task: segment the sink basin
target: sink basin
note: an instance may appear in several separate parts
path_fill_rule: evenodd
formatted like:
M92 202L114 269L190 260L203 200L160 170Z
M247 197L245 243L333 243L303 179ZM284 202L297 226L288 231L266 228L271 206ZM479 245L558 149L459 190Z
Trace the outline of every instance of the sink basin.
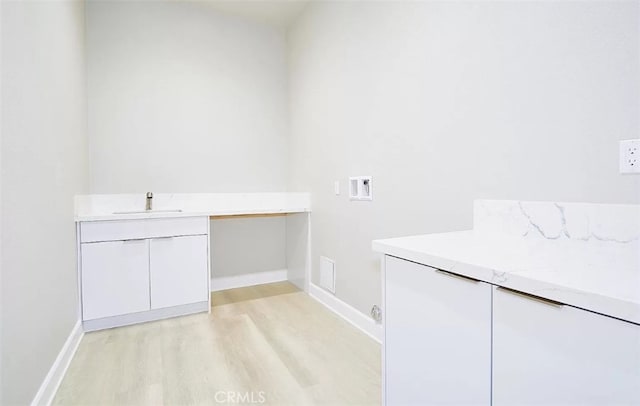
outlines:
M144 214L165 213L178 213L183 211L180 209L168 209L166 210L150 210L128 211L121 211L113 212L113 214Z

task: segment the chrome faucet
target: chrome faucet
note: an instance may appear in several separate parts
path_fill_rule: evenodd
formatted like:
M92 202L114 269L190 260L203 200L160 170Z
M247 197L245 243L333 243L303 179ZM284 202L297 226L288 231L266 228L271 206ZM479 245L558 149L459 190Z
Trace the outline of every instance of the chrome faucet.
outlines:
M151 192L147 192L146 195L146 203L145 210L149 211L152 210L152 205L153 193Z

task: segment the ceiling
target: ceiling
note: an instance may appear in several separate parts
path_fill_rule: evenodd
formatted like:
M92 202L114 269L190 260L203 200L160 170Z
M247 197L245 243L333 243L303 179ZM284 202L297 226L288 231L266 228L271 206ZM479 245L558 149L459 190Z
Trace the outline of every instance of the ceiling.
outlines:
M210 7L219 11L257 22L272 25L285 30L299 15L310 0L211 0L207 0L206 4Z

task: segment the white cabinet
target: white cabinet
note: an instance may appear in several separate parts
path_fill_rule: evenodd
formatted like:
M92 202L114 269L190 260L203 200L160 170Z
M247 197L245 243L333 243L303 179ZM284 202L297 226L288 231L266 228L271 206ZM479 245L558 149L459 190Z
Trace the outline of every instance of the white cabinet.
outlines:
M384 340L385 362L385 399L387 405L432 405L436 404L487 405L491 403L491 285L440 271L426 266L388 256L385 256L385 295L384 310L385 336Z
M493 405L640 405L640 326L575 308L538 300L514 292L496 288L493 299Z
M95 330L148 321L209 310L209 274L208 245L209 217L105 221L81 223L79 229L81 294L83 326L86 331Z
M526 405L640 405L640 326L627 322L519 292L464 278L426 266L385 255L383 312L384 326L383 358L384 400L386 405L432 405L436 404L467 405L491 404L499 406Z
M154 239L150 240L151 294L151 308L155 309L204 301L208 301L208 240L206 235L196 236L172 237Z
M137 240L101 242L82 244L82 304L83 320L89 320L143 311L150 309L149 292L149 281L148 240Z

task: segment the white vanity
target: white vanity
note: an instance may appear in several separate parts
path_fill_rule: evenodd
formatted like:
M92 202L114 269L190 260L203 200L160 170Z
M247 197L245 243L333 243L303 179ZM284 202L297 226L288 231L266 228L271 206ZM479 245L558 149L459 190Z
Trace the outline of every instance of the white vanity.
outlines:
M209 217L185 217L180 218L163 218L136 220L120 220L81 222L79 226L82 311L83 328L87 331L209 310Z
M287 232L303 249L299 252L292 252L288 261L289 280L307 280L308 264L308 229L309 195L305 193L257 193L253 194L155 194L154 210L142 210L145 206L145 195L88 195L76 197L76 210L81 318L84 330L90 331L195 313L210 311L210 218L235 216L292 215L292 221L287 222Z
M373 241L373 249L384 254L383 265L383 398L386 405L462 404L467 405L581 405L640 404L640 206L498 201L476 201L474 209L474 230Z

